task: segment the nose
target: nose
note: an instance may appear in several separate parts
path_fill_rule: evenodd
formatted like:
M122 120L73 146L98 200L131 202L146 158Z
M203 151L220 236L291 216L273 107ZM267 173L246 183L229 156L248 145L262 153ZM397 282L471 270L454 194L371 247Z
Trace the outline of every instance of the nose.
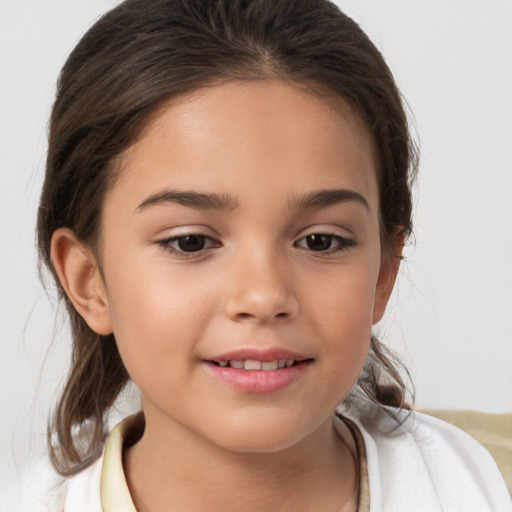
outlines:
M295 293L293 284L294 280L290 268L277 254L272 254L269 250L266 254L261 252L239 257L230 265L229 290L225 305L225 310L228 317L234 321L266 324L276 322L291 320L297 316L299 309L299 304Z

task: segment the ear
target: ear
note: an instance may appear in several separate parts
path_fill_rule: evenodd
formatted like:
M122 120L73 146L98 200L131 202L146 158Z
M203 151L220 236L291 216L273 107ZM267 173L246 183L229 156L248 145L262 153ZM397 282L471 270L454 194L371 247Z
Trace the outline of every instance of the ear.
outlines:
M404 232L401 228L393 237L390 249L382 252L381 264L377 282L372 322L374 324L381 320L383 316L395 283L399 268L405 240L405 236Z
M53 233L51 245L51 257L62 287L75 308L92 330L101 335L107 335L112 333L112 327L105 286L97 261L90 249L77 238L73 231L67 228L59 228Z

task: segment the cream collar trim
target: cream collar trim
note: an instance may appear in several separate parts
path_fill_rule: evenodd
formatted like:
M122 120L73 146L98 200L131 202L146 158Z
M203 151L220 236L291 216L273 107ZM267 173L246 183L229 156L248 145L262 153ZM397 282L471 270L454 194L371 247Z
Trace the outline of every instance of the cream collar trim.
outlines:
M132 500L123 467L123 447L127 438L131 432L139 426L142 420L142 412L126 418L116 425L112 431L107 442L105 450L101 476L101 501L104 512L137 512ZM350 430L356 445L359 468L359 512L369 511L369 491L365 449L363 438L356 425L346 418L335 414L333 418L334 424L339 435L342 435L338 422L344 422Z

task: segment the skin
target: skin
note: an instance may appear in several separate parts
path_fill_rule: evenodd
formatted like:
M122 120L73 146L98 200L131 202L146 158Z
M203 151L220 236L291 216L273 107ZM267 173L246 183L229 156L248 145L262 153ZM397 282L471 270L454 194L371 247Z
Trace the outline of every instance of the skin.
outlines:
M100 245L93 251L66 229L56 231L51 252L62 283L78 311L95 331L104 334L114 332L124 364L141 391L146 424L143 438L125 453L125 472L137 510L164 510L171 501L177 510L254 510L271 510L277 501L284 510L332 510L356 510L356 467L350 435L341 440L332 429L331 414L357 381L368 351L372 325L383 316L400 261L382 250L379 235L379 195L371 141L368 132L346 104L329 102L285 83L273 80L247 83L229 83L200 90L165 104L119 161L120 174L105 201ZM291 385L273 393L253 393L237 390L211 374L204 361L236 349L278 347L298 352L310 358L305 371ZM162 199L163 190L217 194L229 199L221 208L199 207ZM325 190L346 190L353 194L332 204L304 207L304 198ZM205 248L194 252L179 252L179 238L192 234L204 236ZM326 234L327 250L312 250L308 243L313 235Z

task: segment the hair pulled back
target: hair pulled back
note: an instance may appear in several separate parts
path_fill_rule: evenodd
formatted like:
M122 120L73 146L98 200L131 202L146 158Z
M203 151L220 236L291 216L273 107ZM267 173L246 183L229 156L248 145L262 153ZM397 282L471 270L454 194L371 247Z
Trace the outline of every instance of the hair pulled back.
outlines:
M303 85L313 92L323 90L348 102L365 123L373 138L380 182L380 213L384 248L398 228L407 236L411 231L411 199L410 186L416 167L416 157L400 95L390 72L381 55L357 24L326 0L127 0L99 19L82 38L65 63L58 81L56 98L50 120L46 175L39 208L37 229L40 258L53 275L61 300L65 303L70 317L73 341L71 368L49 430L51 459L58 472L70 475L90 463L100 454L104 433L105 415L129 379L117 349L114 335L102 336L93 332L75 310L61 287L51 260L50 250L52 234L60 227L67 227L94 249L100 235L102 206L106 194L116 177L115 158L131 145L160 104L167 99L221 80L258 80L276 78ZM395 406L404 405L405 386L397 369L397 363L377 340L373 337L366 366L357 388L375 402ZM383 378L393 386L382 386Z

